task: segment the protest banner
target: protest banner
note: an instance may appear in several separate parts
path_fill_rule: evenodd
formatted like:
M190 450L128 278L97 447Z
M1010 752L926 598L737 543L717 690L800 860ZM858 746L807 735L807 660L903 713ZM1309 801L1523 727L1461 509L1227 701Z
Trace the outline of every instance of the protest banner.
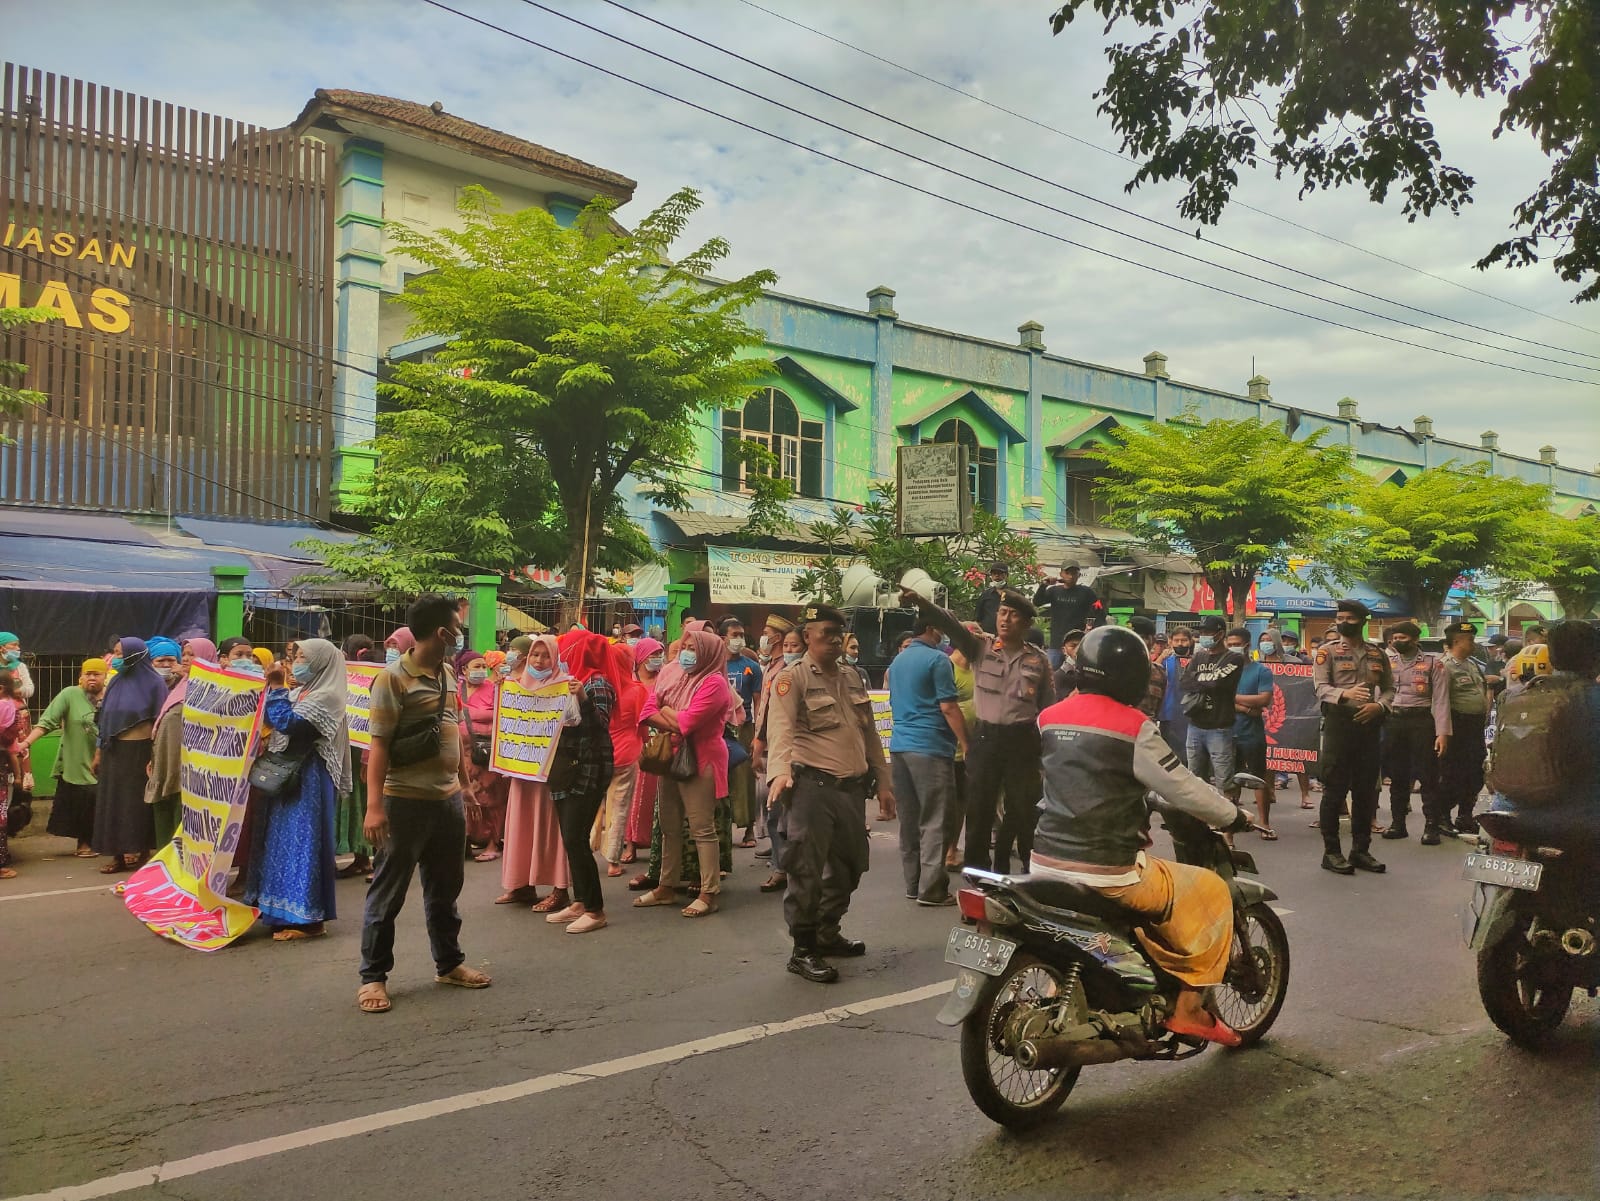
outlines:
M1314 773L1319 760L1320 732L1320 707L1315 694L1311 664L1266 663L1273 676L1274 686L1273 695L1263 716L1267 739L1267 771L1296 774Z
M547 780L562 728L561 723L571 685L570 679L532 691L511 680L506 680L497 693L490 763L491 771L517 779L539 782Z
M374 663L347 663L347 717L350 745L360 751L371 747L370 722L371 688L375 677L386 669L385 665Z
M249 786L248 773L255 756L265 685L261 679L232 674L200 662L190 667L184 706L180 768L182 818L178 834L120 888L128 910L157 934L196 950L213 951L229 944L247 930L257 917L256 909L225 898L233 855L238 845Z
M893 730L893 717L889 690L869 690L868 695L872 704L874 721L886 758L889 754L889 746Z

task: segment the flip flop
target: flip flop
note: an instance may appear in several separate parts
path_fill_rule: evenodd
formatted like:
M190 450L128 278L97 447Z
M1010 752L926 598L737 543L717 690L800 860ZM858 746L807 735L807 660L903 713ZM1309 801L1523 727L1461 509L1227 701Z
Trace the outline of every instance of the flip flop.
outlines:
M474 861L481 863L492 862L497 860L501 857L501 853L496 850L486 850L474 856Z
M133 865L125 864L120 858L110 864L104 865L99 869L100 873L110 875L133 870Z
M775 873L759 886L759 891L763 893L772 893L782 891L787 888L787 876L782 873Z
M18 873L13 869L8 867L0 868L0 879L12 879L17 878Z
M759 845L757 839L751 838L740 841L737 846L743 849L751 849L755 848Z
M359 1010L365 1014L375 1014L388 1012L393 1006L387 994L386 985L381 982L374 982L360 986L357 996ZM368 1000L374 1002L369 1005Z
M637 856L635 851L631 848L624 851L619 862L623 864L631 864L637 862Z
M327 932L325 928L313 931L301 928L284 928L274 932L271 940L281 942L296 941L325 936Z
M1278 836L1276 832L1269 828L1259 830L1260 837L1265 841L1274 841L1278 840Z
M90 849L85 849L73 852L73 857L80 858L92 858L97 857L97 853Z
M473 977L463 978L452 974L435 976L436 983L471 989L480 989L489 987L493 980L485 974L477 972L473 969L464 969L473 972Z

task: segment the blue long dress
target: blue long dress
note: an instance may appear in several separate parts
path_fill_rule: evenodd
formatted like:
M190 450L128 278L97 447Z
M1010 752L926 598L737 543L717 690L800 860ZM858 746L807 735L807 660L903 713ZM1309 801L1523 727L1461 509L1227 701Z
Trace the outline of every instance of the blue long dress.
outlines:
M335 824L337 805L335 784L322 757L313 751L307 758L294 794L260 800L244 901L259 908L263 917L277 925L306 925L335 919ZM312 745L317 733L310 723L295 715L287 690L273 689L269 690L263 716L268 725L289 735L293 749L299 750Z

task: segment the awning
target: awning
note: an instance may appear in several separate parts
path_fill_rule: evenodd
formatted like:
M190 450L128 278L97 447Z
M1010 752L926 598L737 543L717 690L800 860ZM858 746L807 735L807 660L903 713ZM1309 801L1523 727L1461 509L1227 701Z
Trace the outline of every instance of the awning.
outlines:
M347 532L322 528L308 523L257 522L189 517L177 517L174 522L178 527L209 546L232 548L315 564L318 560L316 554L297 544L310 540L347 544L355 542L358 536Z

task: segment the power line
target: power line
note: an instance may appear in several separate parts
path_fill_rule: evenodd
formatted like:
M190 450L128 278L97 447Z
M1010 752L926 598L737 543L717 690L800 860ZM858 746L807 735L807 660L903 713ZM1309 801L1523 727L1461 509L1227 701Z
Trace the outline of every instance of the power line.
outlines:
M868 107L839 94L782 71L623 4L620 0L603 0L609 5L658 27L833 101L954 150L1070 195L1186 238L1189 231L1025 169L892 116L880 109ZM1294 267L1212 238L1207 243L1255 262L1375 301L1487 334L1570 355L1599 360L1600 355L1567 348L1495 330L1370 292ZM605 31L560 13L535 0L523 0L529 5L601 33ZM1356 312L1382 319L1393 319L1311 293L1289 288L1297 294L1352 308ZM1159 249L1167 249L1123 231L1090 222L1093 226ZM1532 359L1584 370L1596 368L1538 355L1527 355ZM1455 334L1403 321L1404 325L1443 337L1461 338ZM1172 250L1186 258L1225 270L1233 270L1208 259ZM1493 345L1493 349L1512 354L1528 354L1510 347ZM1270 282L1239 271L1246 278L1260 282ZM1463 339L1470 344L1487 345L1471 339ZM729 87L738 86L719 79Z
M426 4L574 63L708 115L872 177L927 197L1078 249L1223 295L1336 328L1416 349L1511 372L1590 386L1595 382L1481 358L1440 347L1435 347L1374 330L1369 330L1329 317L1316 315L1254 296L1197 280L1191 277L1074 240L1065 236L994 212L838 156L718 111L546 44L484 19L451 7L440 0L421 0ZM963 174L920 159L925 164L960 176ZM847 130L850 136L868 140L863 136ZM993 189L999 186L973 180ZM1018 199L1029 200L1014 193L1007 193ZM1260 281L1276 287L1287 287ZM898 153L909 153L893 148Z
M1138 166L1138 160L944 81L769 8L753 0L739 0L745 5L909 75L1102 154ZM1270 211L1233 198L1234 205L1390 264L1517 310L1591 334L1600 334L1600 331L1448 278Z

